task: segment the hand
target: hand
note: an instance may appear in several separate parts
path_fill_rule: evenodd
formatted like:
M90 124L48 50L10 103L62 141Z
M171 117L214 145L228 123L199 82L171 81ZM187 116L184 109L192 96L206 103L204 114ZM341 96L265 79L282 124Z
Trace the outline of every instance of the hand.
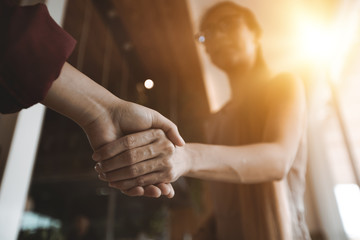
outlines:
M175 145L182 146L186 143L184 141L181 137L175 124L157 112L153 110L134 103L128 102L118 99L112 103L108 110L104 113L100 113L98 117L93 121L83 126L83 127L89 138L90 143L95 150L100 146L113 141L127 134L141 131L149 129L161 129L165 132L167 136ZM92 158L96 161L101 159L101 153L95 151Z
M176 181L179 177L185 174L189 171L190 163L187 159L185 154L184 147L176 148L172 142L168 140L163 131L158 129L152 129L126 136L104 146L95 152L100 156L102 161L97 163L95 168L99 173L101 180L109 182L109 185L122 191L127 191L135 187L161 183L168 183Z
M160 128L164 130L169 138L176 144L180 146L184 144L184 142L178 132L176 125L155 111L134 103L127 102L120 100L113 103L107 114L102 114L94 121L83 127L95 152L93 155L93 160L98 161L104 158L103 151L97 151L97 149L105 144L110 143L127 133L135 132L151 128ZM159 183L156 187L151 185L144 187L136 187L127 191L122 191L126 194L132 196L141 196L158 197L162 194L170 198L174 196L174 191L171 185L158 182ZM117 147L112 144L109 144L107 148Z
M158 128L164 130L171 141L175 144L180 146L185 143L180 136L175 125L156 111L143 107L139 105L121 100L66 62L61 70L59 77L54 81L42 102L43 104L64 115L72 119L83 128L87 135L91 145L94 150L121 137L125 134L144 130L152 128ZM160 185L159 188L152 186L147 187L147 189L139 188L133 190L130 194L134 195L159 196L159 192L164 194L171 193L172 189L170 185ZM96 153L92 158L97 159Z

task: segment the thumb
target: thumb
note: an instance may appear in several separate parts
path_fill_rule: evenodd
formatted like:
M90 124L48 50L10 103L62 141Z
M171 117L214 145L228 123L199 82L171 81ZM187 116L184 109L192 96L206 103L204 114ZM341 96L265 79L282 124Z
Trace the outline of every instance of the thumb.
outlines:
M154 114L152 116L152 128L155 128L162 129L165 133L168 138L174 145L181 146L185 145L185 142L181 136L176 125L168 119L163 116L159 113L158 112L154 112Z

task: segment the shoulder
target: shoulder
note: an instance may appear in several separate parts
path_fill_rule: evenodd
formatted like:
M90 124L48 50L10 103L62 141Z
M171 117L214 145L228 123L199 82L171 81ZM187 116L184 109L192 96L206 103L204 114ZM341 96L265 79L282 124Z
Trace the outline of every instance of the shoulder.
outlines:
M271 87L278 88L286 90L287 89L288 90L292 88L298 88L304 86L300 77L294 74L286 72L284 72L279 74L278 74L272 78L271 79L269 83L270 88Z
M291 95L299 95L297 94L303 95L304 93L304 86L302 81L300 77L294 74L286 72L284 72L276 75L269 80L267 90L268 88L268 92L271 96L275 95L279 97L283 96L284 97Z

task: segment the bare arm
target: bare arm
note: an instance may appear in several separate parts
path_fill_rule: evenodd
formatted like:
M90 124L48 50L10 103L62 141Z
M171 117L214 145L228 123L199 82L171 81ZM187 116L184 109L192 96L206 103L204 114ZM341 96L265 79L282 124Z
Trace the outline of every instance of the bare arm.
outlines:
M185 144L178 131L176 125L155 111L139 105L119 99L107 90L67 63L65 63L58 79L54 82L42 103L47 106L77 122L87 133L95 127L99 127L98 132L105 131L104 139L97 139L93 138L89 139L94 149L99 148L100 146L125 134L152 128L158 128L163 130L171 141L176 145L181 146ZM103 125L107 123L112 125L109 126Z
M157 182L171 182L176 180L179 176L184 175L204 179L224 181L238 183L254 183L272 180L278 180L286 176L292 164L304 130L305 112L305 105L304 92L301 81L289 75L282 75L275 80L273 88L269 92L268 100L269 104L269 109L262 141L254 144L238 146L226 146L202 144L188 144L181 148L176 148L172 151L162 151L160 146L168 143L158 134L153 134L152 138L145 144L138 141L145 132L138 135L131 136L133 145L131 147L123 146L122 140L113 142L113 151L120 148L122 153L114 157L115 153L106 148L100 149L99 153L107 160L98 166L98 170L105 173L103 180L111 182L114 187L124 189L139 185L145 185ZM141 145L141 152L148 152L147 156L138 153Z
M177 130L177 127L170 121L155 111L136 104L124 101L116 97L104 88L93 81L66 62L61 71L59 78L54 82L42 103L47 106L77 122L85 131L94 150L98 149L103 145L113 141L127 133L135 132L153 128L159 128L164 130L169 138L177 145L183 145L184 143ZM157 188L150 188L148 192L150 196L158 196L159 192ZM138 188L129 194L140 195L144 194L144 189ZM96 154L92 157L97 160Z
M234 147L224 146L217 146L197 144L187 144L187 157L193 160L192 167L187 175L193 177L234 182L249 183L261 182L271 180L279 180L286 176L294 160L305 125L305 99L303 87L300 80L288 75L280 75L275 81L273 88L270 90L268 98L270 110L266 120L266 124L262 142L253 144Z

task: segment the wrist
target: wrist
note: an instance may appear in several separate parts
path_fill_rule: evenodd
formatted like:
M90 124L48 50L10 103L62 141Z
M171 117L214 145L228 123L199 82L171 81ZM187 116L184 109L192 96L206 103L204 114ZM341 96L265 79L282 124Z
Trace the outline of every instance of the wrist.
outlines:
M126 103L127 102L115 97L115 99L105 102L99 106L97 111L85 115L89 116L88 120L81 123L80 125L87 135L91 145L94 150L97 149L105 144L113 141L117 139L123 135L118 123L118 119L120 119L122 110L125 108Z
M85 128L92 123L100 121L104 121L104 119L112 120L113 118L114 109L118 106L124 104L123 101L112 94L105 89L103 88L98 90L101 91L97 94L88 96L87 103L83 105L81 110L77 111L73 116L73 120L77 122L82 128Z
M183 162L184 166L183 173L180 175L184 175L186 176L192 171L193 163L194 165L194 160L189 144L187 144L181 147L176 147L179 157L180 155L180 160Z
M97 119L101 115L107 113L111 107L111 104L118 99L107 90L67 63L65 63L57 80L53 82L53 83L42 103L52 109L72 119L82 127Z
M198 164L199 161L201 157L201 151L198 151L198 144L190 143L189 143L184 146L184 152L186 152L186 159L188 167L188 169L186 173L185 172L185 176L190 177L196 177L197 171L199 171L200 170Z

